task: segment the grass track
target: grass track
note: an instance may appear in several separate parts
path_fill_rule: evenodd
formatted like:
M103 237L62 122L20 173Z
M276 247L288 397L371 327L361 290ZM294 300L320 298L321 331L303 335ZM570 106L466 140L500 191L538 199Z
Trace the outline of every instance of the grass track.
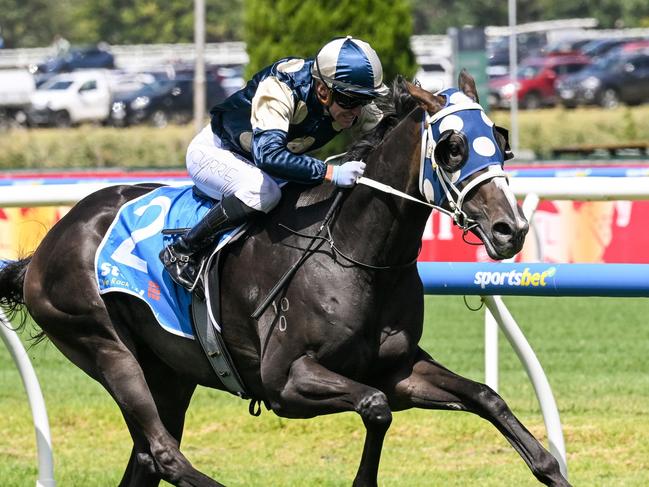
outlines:
M604 487L644 487L649 484L649 312L649 299L565 298L508 298L504 299L535 350L548 375L561 412L571 481L575 486ZM350 486L360 457L363 435L361 420L352 413L329 416L307 421L281 419L266 411L258 419L247 415L247 403L226 394L202 388L197 391L188 413L183 451L196 466L229 486ZM470 414L450 412L409 411L396 414L384 447L379 480L383 486L533 486L538 484L516 453L491 425ZM50 343L28 350L42 385L49 414L53 438L57 486L85 487L117 485L130 451L130 442L118 409L101 387L65 360ZM483 380L483 314L466 311L461 297L427 297L426 329L422 344L437 359L454 370L477 380ZM0 476L2 487L34 486L37 475L34 432L25 394L8 352L0 346ZM501 337L501 394L528 428L547 445L543 423L532 387L505 339Z

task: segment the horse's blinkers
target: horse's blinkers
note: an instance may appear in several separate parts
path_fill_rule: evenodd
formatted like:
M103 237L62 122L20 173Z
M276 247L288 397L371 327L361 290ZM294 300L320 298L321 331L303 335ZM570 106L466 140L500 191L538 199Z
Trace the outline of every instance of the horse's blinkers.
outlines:
M434 158L436 163L445 171L451 173L460 170L466 163L469 154L467 138L464 133L456 130L451 129L443 132L440 136L434 150ZM460 147L456 147L461 155L460 160L452 160L455 154L451 146L452 140Z

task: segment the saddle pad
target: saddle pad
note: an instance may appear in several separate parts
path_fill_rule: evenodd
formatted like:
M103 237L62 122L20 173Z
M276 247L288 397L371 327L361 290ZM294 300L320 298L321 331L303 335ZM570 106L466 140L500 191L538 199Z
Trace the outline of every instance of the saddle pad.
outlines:
M95 273L100 293L123 292L140 298L150 307L157 321L163 328L171 333L189 338L194 338L190 317L191 295L187 290L173 282L166 272L158 256L163 247L173 241L173 237L161 234L163 229L193 227L214 204L214 200L197 197L190 186L176 187L163 186L129 202L122 206L96 251L95 260ZM237 228L225 233L220 239L217 248L222 248L239 229Z

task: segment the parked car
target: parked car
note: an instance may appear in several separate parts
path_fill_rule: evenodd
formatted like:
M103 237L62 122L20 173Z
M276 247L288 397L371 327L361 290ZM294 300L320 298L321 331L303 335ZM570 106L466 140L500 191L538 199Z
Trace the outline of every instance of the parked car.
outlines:
M82 122L103 122L107 120L110 108L111 92L107 73L103 70L82 70L56 75L31 94L30 100L31 105L27 113L29 125L50 125L65 127L78 124Z
M601 59L585 70L575 75L562 79L557 85L558 92L563 106L572 107L583 104L587 105L596 104L606 108L615 108L622 102L632 105L649 101L649 52L616 52Z
M115 97L111 105L110 122L116 126L126 126L143 123L149 123L158 127L165 127L169 122L180 123L186 123L191 120L193 113L193 88L194 78L182 74L178 77L170 80L159 80L136 91ZM208 76L206 83L206 108L210 108L215 104L225 99L225 91L218 80Z
M489 81L489 105L494 108L508 108L511 104L511 100L515 91L522 107L532 109L557 104L558 98L555 88L556 81L566 75L578 72L590 64L590 59L580 55L562 55L530 58L521 65L517 74L517 81L513 84L508 77L493 79Z
M453 86L453 67L451 62L447 57L426 57L419 60L419 68L415 75L415 79L417 79L423 88L428 91L435 92Z
M21 125L26 122L26 113L30 103L30 97L36 88L33 76L25 69L2 69L0 72L0 105L0 126L4 127L18 124Z
M586 37L584 38L567 38L559 40L551 44L544 46L541 51L541 55L570 55L581 54L581 50L583 46L592 41L591 38Z
M244 66L240 65L234 65L228 66L219 67L217 71L218 75L221 77L220 82L226 98L238 91L245 86L246 81L243 75Z
M640 40L629 42L625 44L619 48L622 53L636 52L645 51L649 50L649 39Z
M129 72L119 71L109 71L109 81L111 92L113 99L123 96L141 89L145 86L150 84L159 79L169 79L167 78L162 78L155 73L143 72Z
M637 39L635 38L605 38L603 39L595 39L586 44L581 47L581 53L589 57L594 60L597 58L602 57L606 55L613 50Z
M509 72L509 36L504 36L489 44L487 50L488 61L487 74L489 78L495 78L507 75ZM526 33L517 35L517 59L519 63L529 57L537 54L546 43L546 34L539 32L537 33Z
M48 58L42 63L29 66L30 71L35 77L37 86L39 86L56 74L73 71L79 69L111 69L115 68L114 55L104 47L98 45L96 46L76 47L71 49L65 54Z

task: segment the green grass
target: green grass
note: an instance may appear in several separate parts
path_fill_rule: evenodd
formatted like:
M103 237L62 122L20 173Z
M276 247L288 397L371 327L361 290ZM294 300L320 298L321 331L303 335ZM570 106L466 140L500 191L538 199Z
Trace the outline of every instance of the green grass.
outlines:
M562 417L570 477L574 486L605 487L643 487L649 484L649 357L649 299L561 298L508 298L504 299L535 350L550 380ZM197 391L188 413L183 451L197 467L229 486L350 486L359 461L363 438L363 426L357 414L341 414L309 420L283 420L266 411L258 419L248 415L246 403L224 393L202 388ZM379 477L381 486L533 486L539 484L504 438L487 422L466 413L423 411L397 412L385 443ZM117 485L130 451L130 440L117 408L101 387L65 360L50 343L28 350L43 388L51 424L57 484L62 487ZM461 297L427 297L426 330L422 344L432 355L456 372L483 381L483 314L466 310ZM34 485L37 475L34 432L25 394L8 352L0 346L0 476L2 487ZM501 394L528 428L547 445L545 430L534 392L515 355L501 335Z

